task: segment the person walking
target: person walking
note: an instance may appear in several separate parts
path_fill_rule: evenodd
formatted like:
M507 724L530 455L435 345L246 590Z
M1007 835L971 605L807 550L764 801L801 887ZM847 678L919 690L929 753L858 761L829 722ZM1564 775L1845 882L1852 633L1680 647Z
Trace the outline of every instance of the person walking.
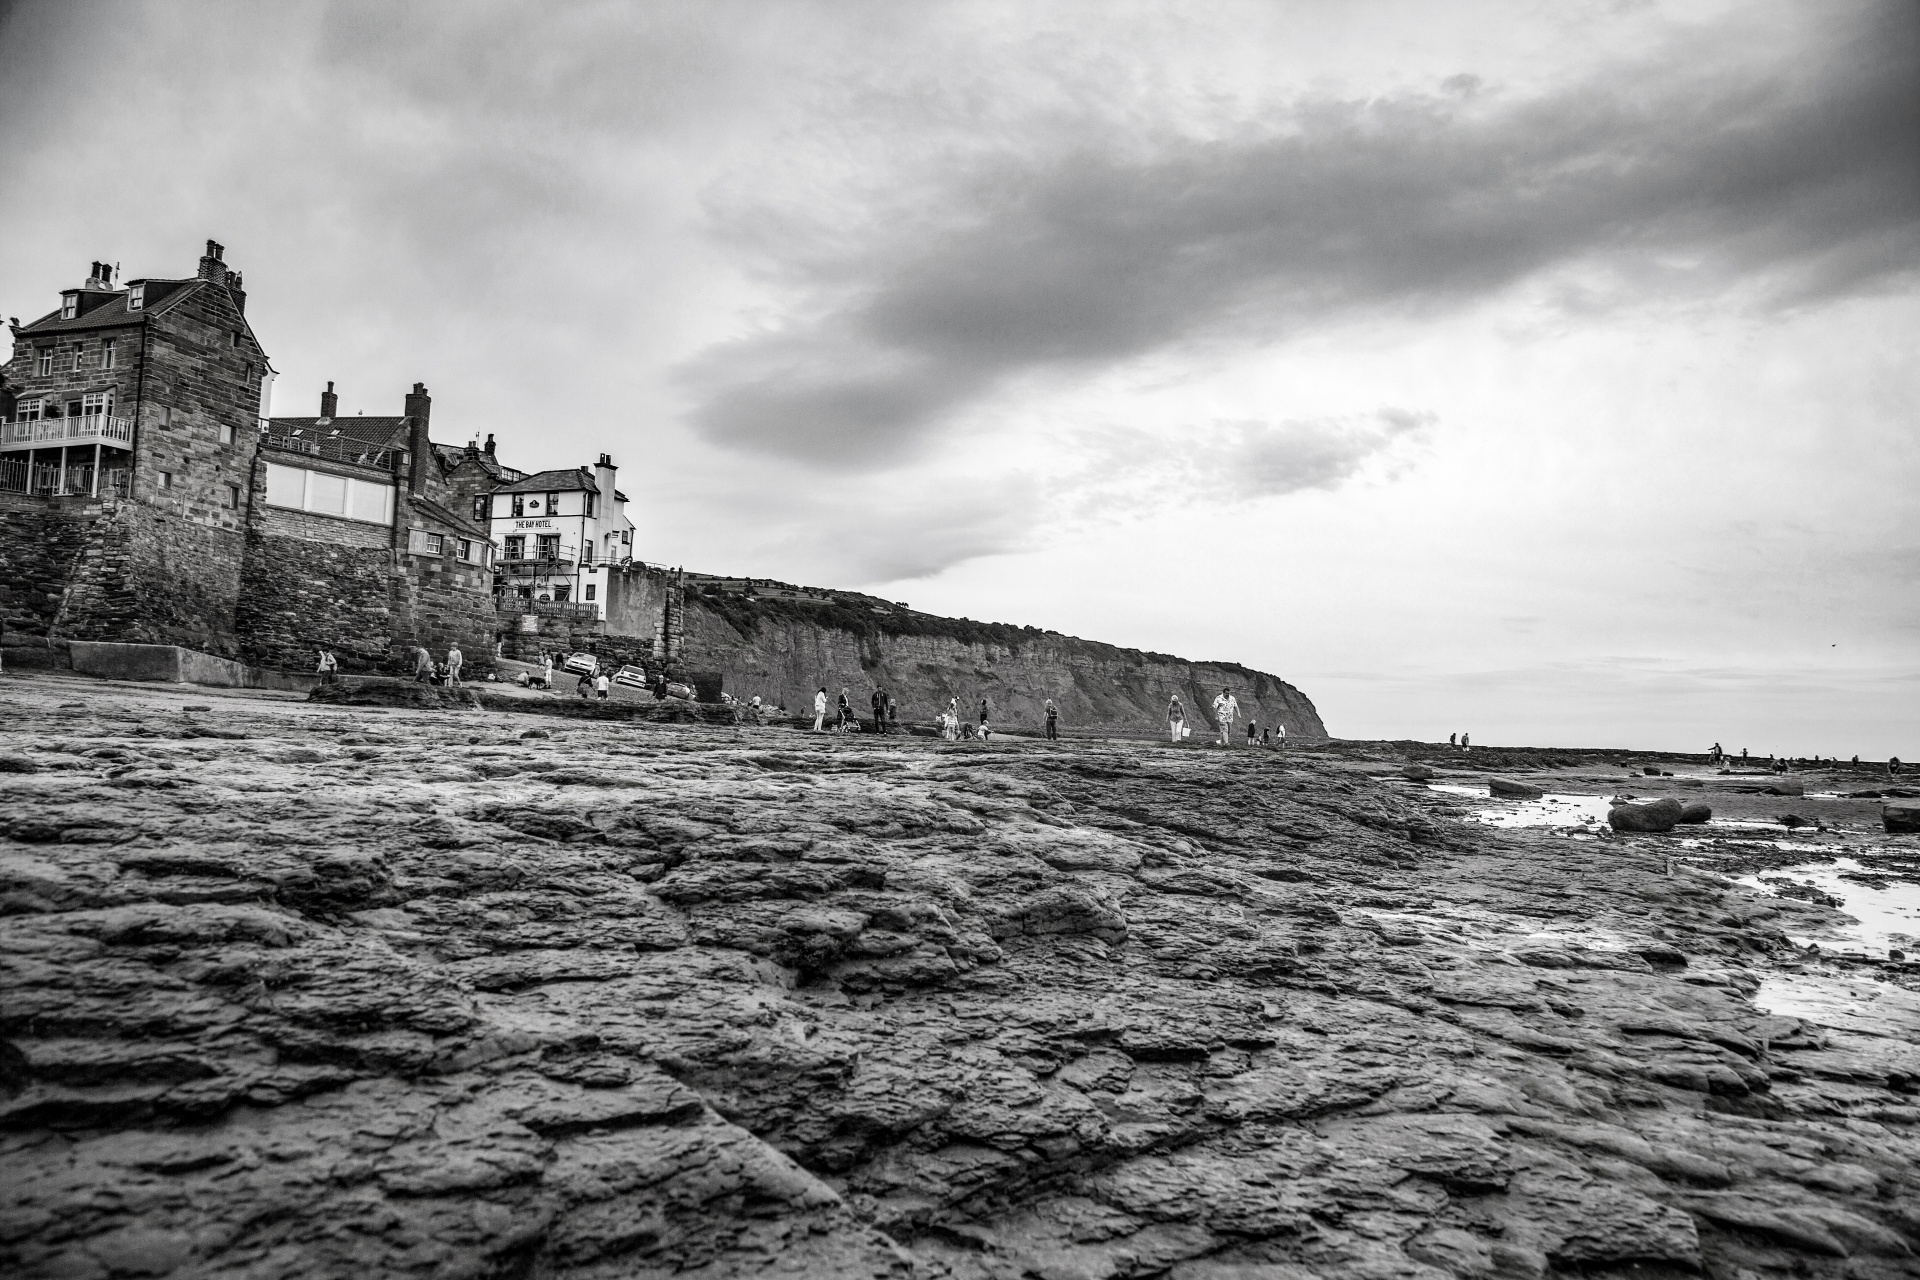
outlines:
M1449 747L1457 747L1457 740L1458 736L1457 732L1449 733Z
M1460 736L1460 746L1462 750L1466 750L1470 749L1470 735L1463 731Z
M838 731L843 735L847 733L849 726L852 721L852 704L850 698L850 689L844 686L837 700L838 719Z
M871 695L870 700L874 730L875 734L883 734L885 730L886 695L884 691L876 688Z
M1233 744L1232 731L1239 710L1237 702L1229 687L1223 687L1221 693L1213 700L1213 708L1219 728L1220 745L1230 748Z
M827 689L823 686L818 689L814 699L814 718L813 731L823 733L828 704Z
M980 700L979 707L979 725L986 726L989 720L989 710L988 699L983 695Z
M888 732L892 734L898 732L898 718L899 704L892 696L888 694L885 708L888 725Z
M1058 736L1057 730L1058 710L1053 700L1047 699L1045 703L1045 721L1046 739L1051 740L1057 740Z
M576 693L580 698L590 700L593 694L594 680L592 675L583 671L578 678L576 686Z
M434 663L427 648L415 646L415 665L414 678L416 682L425 683L431 683Z
M461 673L463 662L463 655L457 644L449 648L446 662L450 686L457 687L462 686Z
M1184 716L1184 709L1177 695L1171 695L1167 710L1167 715L1171 742L1176 744L1182 741L1185 735Z
M1258 739L1256 726L1257 722L1255 718L1249 717L1247 724L1246 739L1249 746L1253 746L1258 745Z
M319 682L324 685L331 685L337 683L337 660L334 654L329 650L321 649L318 654L318 663L316 669L319 676Z
M608 700L610 693L611 682L609 677L603 669L597 675L594 682L597 696L600 700Z
M542 688L550 691L552 687L553 660L551 653L543 653L540 679Z
M1284 724L1276 726L1275 730L1277 745L1282 748L1286 745L1287 733Z

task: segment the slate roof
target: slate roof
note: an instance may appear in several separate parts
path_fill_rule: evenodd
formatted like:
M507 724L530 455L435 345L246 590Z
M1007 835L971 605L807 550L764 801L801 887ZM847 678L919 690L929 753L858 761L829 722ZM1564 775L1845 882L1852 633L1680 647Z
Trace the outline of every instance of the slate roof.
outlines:
M376 448L405 448L410 446L410 430L406 416L386 416L352 415L323 419L318 417L272 418L268 419L276 434L289 435L298 429L305 438L325 438L337 434L340 438Z
M584 491L598 494L600 491L592 475L576 468L541 471L522 480L498 489L496 493L522 493L556 491Z
M469 452L468 446L455 446L435 443L433 448L443 465L450 470L468 461L474 461L493 479L500 482L510 483L525 479L528 474L499 462L497 458L480 450Z
M58 308L46 315L23 326L20 332L37 336L109 328L142 325L148 315L165 311L189 295L193 287L210 283L196 278L185 280L162 280L136 281L146 285L146 296L142 310L129 312L125 304L127 289L114 290L112 295L71 319L62 319ZM98 299L104 291L86 291Z

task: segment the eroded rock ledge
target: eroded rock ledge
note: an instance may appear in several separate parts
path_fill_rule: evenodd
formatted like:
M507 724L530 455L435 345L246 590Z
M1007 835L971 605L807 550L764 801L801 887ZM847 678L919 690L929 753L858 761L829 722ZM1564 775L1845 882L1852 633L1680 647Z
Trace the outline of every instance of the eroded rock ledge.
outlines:
M946 744L703 726L563 724L477 711L371 712L241 698L112 691L48 679L6 683L0 747L22 770L0 774L0 1271L19 1276L1167 1276L1188 1280L1629 1274L1908 1276L1920 1234L1914 1007L1847 1031L1760 1013L1749 999L1786 943L1780 913L1823 907L1753 901L1721 880L1666 868L1671 844L1656 836L1599 845L1456 825L1415 796L1322 759L1127 744Z

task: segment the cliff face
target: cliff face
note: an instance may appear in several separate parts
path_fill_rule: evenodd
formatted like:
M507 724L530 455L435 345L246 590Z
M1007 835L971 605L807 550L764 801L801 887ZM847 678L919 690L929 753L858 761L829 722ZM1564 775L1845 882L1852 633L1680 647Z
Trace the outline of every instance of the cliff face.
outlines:
M814 690L825 684L833 698L844 686L863 715L874 687L885 689L901 704L901 718L926 721L957 697L964 717L977 720L979 698L988 698L993 723L1002 728L1031 729L1044 723L1044 702L1051 697L1060 711L1062 730L1121 734L1165 733L1167 700L1177 694L1196 737L1211 730L1211 702L1223 686L1232 688L1243 714L1264 728L1284 726L1291 740L1323 741L1328 735L1312 702L1301 691L1275 676L1226 663L1193 662L1050 633L994 629L1019 636L1009 643L971 642L940 634L857 633L808 618L748 605L717 606L689 593L684 612L686 666L723 673L727 690L738 697L761 696L796 711L810 707Z

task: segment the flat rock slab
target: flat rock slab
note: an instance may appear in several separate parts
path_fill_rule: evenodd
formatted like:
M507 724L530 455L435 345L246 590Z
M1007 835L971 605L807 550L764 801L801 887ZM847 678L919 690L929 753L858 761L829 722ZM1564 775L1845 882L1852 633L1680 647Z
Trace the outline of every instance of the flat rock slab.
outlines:
M1405 786L1395 755L1365 761L1125 743L842 738L735 723L731 709L677 704L688 723L646 723L621 706L459 696L407 683L304 703L226 697L183 716L178 693L117 690L73 704L73 681L39 675L0 684L0 842L0 1272L10 1276L818 1276L1296 1278L1682 1274L1885 1278L1912 1274L1920 1198L1920 1004L1903 969L1812 969L1787 935L1825 907L1758 895L1675 862L1675 841L1620 832L1598 841L1462 824L1448 795Z

